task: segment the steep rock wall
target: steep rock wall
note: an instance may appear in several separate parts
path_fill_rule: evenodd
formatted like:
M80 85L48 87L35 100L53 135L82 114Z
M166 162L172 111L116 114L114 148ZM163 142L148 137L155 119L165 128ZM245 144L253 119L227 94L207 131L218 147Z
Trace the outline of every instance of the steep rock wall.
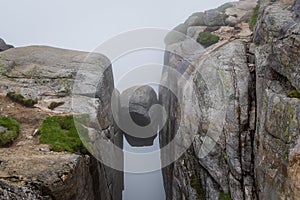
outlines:
M259 1L260 8L258 20L253 37L247 28L251 14L245 12L240 21L228 23L227 27L213 27L206 23L209 12L205 12L205 17L201 26L193 26L203 14L193 15L185 22L188 26L186 34L195 38L200 31L209 31L220 36L221 40L216 44L203 51L187 45L189 41L181 39L169 44L166 49L165 64L177 70L185 76L190 78L194 86L190 88L185 83L176 81L166 69L163 73L162 82L169 82L179 90L177 97L169 90L165 88L160 88L160 102L164 105L169 116L167 123L160 133L160 141L162 148L172 141L176 134L184 133L183 141L188 140L193 134L193 143L188 149L177 161L163 169L165 188L167 199L287 199L299 199L299 99L291 97L290 92L299 93L299 1L276 1ZM209 76L209 72L213 74L212 79L218 85L217 76L221 81L229 98L225 121L220 136L215 140L216 144L205 157L201 157L201 150L208 127L208 116L213 113L208 111L214 100L220 96L225 95L217 87L209 91L203 80L203 76ZM224 13L231 13L233 17L240 16L240 12L232 8L241 8L246 1L242 1L233 6L227 4L218 8L218 12L224 8ZM217 119L210 121L210 125L218 129ZM212 69L201 74L202 67L215 69L215 75ZM178 52L183 58L169 52ZM163 160L170 155L161 155ZM226 26L228 19L221 23ZM230 26L235 26L233 31Z
M300 197L299 188L299 147L300 123L299 119L300 100L289 95L290 91L300 92L299 83L300 79L299 75L300 41L299 17L297 13L299 10L299 1L276 1L271 3L267 1L261 1L262 6L260 11L261 15L256 27L254 40L258 45L255 51L257 65L256 66L257 119L257 123L255 139L255 175L258 194L260 199L296 199Z

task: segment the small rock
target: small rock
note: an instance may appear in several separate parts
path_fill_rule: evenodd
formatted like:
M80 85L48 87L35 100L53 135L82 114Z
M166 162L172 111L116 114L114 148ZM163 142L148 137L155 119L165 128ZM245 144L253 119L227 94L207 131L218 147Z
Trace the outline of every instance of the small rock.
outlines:
M6 127L0 126L0 133L3 133L7 131L8 129Z
M216 31L221 27L217 26L211 26L213 27L208 27L203 31L206 32L212 32Z
M48 148L40 148L39 151L46 152L50 152L50 149Z
M19 146L17 147L22 146L23 146L27 143L25 141L21 141L19 142L18 142L16 146Z
M38 133L38 129L35 129L32 135L33 136L34 136Z
M200 32L202 32L208 27L204 26L191 26L193 27L189 27L187 30L187 36L195 39L196 40Z
M3 51L8 50L8 49L13 47L13 46L6 44L4 40L0 38L0 51Z
M49 106L47 107L52 110L53 110L58 107L66 103L64 102L51 102Z
M248 65L250 72L253 72L255 69L255 64L248 64Z
M67 179L67 175L63 175L61 178L61 179L63 182Z
M27 136L27 139L33 139L33 136Z

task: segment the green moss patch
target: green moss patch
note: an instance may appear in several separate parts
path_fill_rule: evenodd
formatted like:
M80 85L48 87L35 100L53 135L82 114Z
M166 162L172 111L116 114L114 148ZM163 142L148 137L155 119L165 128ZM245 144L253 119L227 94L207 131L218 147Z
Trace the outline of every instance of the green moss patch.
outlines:
M300 99L300 94L297 90L293 89L295 90L290 90L287 94L288 97L291 98L296 98Z
M221 192L220 192L219 196L219 200L232 200L231 195L229 193Z
M209 32L202 32L198 34L197 42L199 43L206 48L218 42L220 38L218 38L220 37Z
M31 99L27 99L23 96L21 94L17 94L14 92L8 92L6 96L13 101L22 105L26 107L32 107L36 104L39 102L36 100Z
M253 30L257 22L257 18L258 20L260 6L259 5L255 5L257 6L253 9L253 13L250 19L249 24L251 30Z
M205 200L205 193L203 191L201 184L199 180L196 176L192 176L191 179L191 183L190 183L192 188L194 188L197 192L197 196L199 200Z
M77 123L75 128L74 120L73 116L54 116L50 117L47 117L43 122L39 130L40 138L41 143L50 144L50 149L54 151L59 151L57 152L65 151L73 153L80 153L84 154L88 153L87 149L84 146L79 136L76 128L80 129L80 133L86 132L86 136L88 130L81 125Z
M0 117L0 126L7 128L7 131L0 133L0 145L1 147L6 146L8 146L13 143L14 140L18 137L19 133L19 131L20 127L19 122L14 119L6 117Z

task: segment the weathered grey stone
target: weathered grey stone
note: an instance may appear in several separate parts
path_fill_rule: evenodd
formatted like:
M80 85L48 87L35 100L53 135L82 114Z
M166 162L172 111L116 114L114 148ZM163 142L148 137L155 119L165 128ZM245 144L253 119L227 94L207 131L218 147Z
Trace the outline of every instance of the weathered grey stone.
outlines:
M224 13L220 12L217 10L209 10L204 12L205 16L205 17L204 21L205 25L210 26L221 26L225 25L225 21L227 17Z
M206 25L204 20L205 18L205 14L202 12L198 12L200 13L195 13L188 18L184 23L188 26L204 26Z
M11 49L0 53L0 62L1 68L0 83L0 93L6 93L10 91L14 91L21 94L26 97L39 100L38 106L46 108L50 105L51 102L61 98L66 102L64 105L64 111L59 107L53 110L58 110L66 112L70 112L71 104L71 97L74 81L80 82L80 87L75 87L76 94L83 96L88 96L92 98L105 97L109 97L108 91L112 91L113 85L113 78L109 60L104 56L100 54L90 54L86 52L73 51L43 46L32 46L28 47L24 47ZM87 70L77 76L76 75L80 67ZM106 99L103 103L107 104ZM108 106L103 106L104 108Z
M156 93L152 87L148 86L143 86L139 87L131 88L127 90L126 90L121 94L122 96L121 98L126 97L124 98L129 97L129 111L130 113L134 113L143 117L147 119L146 124L150 123L151 118L150 120L148 113L148 112L152 105L157 104L157 102L158 102ZM126 106L126 105L123 106L121 103L122 108ZM135 119L133 120L137 120L139 119Z
M300 25L296 19L295 21L293 14L290 10L292 4L283 3L278 1L270 5L265 7L263 14L259 21L255 37L256 42L262 44L268 43L273 49L272 54L273 58L271 64L272 68L276 71L289 79L289 80L297 90L300 90L300 79L299 75L300 73L298 65L300 57L299 49L300 47Z
M181 133L180 140L183 147L193 137L193 145L175 163L163 169L167 199L218 199L220 192L230 193L231 199L297 199L300 195L299 155L300 151L299 136L299 99L287 97L287 93L292 90L299 91L299 50L300 46L298 13L299 1L276 0L276 1L261 0L258 24L254 34L254 42L262 45L258 47L235 40L216 44L202 53L196 50L185 51L183 45L184 41L168 46L165 63L194 81L193 87L187 87L185 83L176 81L167 70L163 71L162 82L168 82L174 88L177 93L173 94L165 88L160 88L159 99L169 115L167 123L161 132L160 141L162 147L166 145ZM216 145L206 157L201 157L201 147L204 143L204 138L208 128L208 111L212 104L208 96L217 101L223 94L215 88L209 95L209 88L204 85L203 77L196 75L195 70L207 67L212 70L214 65L218 66L219 74L229 99L224 127ZM255 1L240 1L222 10L229 16L224 23L243 29L233 37L238 38L244 38L248 43L251 35L247 22L251 15L249 11L256 5ZM200 25L207 25L205 19L207 12L193 14L185 23L190 26L195 24ZM209 77L217 86L216 74L211 70L205 71L204 77ZM211 10L211 21L220 17L215 10ZM170 49L175 49L184 58L179 58L171 53ZM197 28L187 28L190 37ZM162 154L162 162L168 156L176 156L176 152L174 155ZM213 122L209 124L217 129L217 123ZM232 55L233 60L228 60L229 55ZM195 190L199 185L202 190ZM185 65L181 60L186 60Z
M185 22L186 25L191 26L220 26L225 25L225 20L227 16L226 16L224 12L221 12L216 9L212 9L212 10L205 11L204 13L196 13L189 17Z
M254 8L257 3L257 1L249 0L244 0L246 1L238 2L232 2L226 3L219 7L215 9L207 10L209 11L195 13L188 18L185 22L186 25L190 27L195 26L226 26L224 25L234 26L239 23L244 22L248 22L250 18L252 13L252 9Z
M224 25L212 33L220 35L221 41L204 52L202 48L194 47L192 42L186 40L167 46L166 50L165 63L180 72L186 78L192 81L192 88L185 81L178 82L169 70L163 70L162 82L172 87L177 94L173 94L165 88L160 88L159 97L161 103L169 114L167 123L161 132L160 139L161 148L180 135L179 143L184 146L189 144L189 139L194 141L190 150L182 156L173 164L163 169L164 180L167 199L219 199L219 193L230 195L232 199L256 199L254 183L253 152L252 148L255 128L255 109L251 109L252 114L250 116L250 109L254 104L255 92L248 92L248 89L253 89L254 81L254 76L250 74L249 65L255 63L247 51L248 45L241 40L232 40L232 37L246 39L243 41L249 41L252 34L247 23L256 4L255 1L234 2L214 10L193 14L185 23L190 26L187 30L188 36L195 36L199 28L192 25L203 26ZM212 135L216 143L207 156L202 157L202 147L205 143L205 137L209 127L219 128L218 120L209 121L210 114L217 114L218 108L213 109L213 101L222 102L225 93L228 98L228 103L224 127L217 139ZM195 194L194 176L199 181L198 188L202 188L201 194ZM176 155L162 154L162 163L169 158ZM234 30L226 25L235 26L238 31ZM214 83L207 86L204 80ZM231 16L234 20L227 19Z
M130 121L127 121L130 117L136 125L146 127L144 126L150 125L151 122L157 119L151 119L150 110L152 106L158 103L157 97L156 93L152 87L145 85L147 86L138 86L130 88L124 91L120 96L120 111L119 118L122 125L121 130L123 126L130 126ZM128 133L125 131L124 133L127 140L132 146L149 146L153 145L153 142L157 134L157 129L158 125L156 123L155 127L151 127L148 129L149 133L145 132L137 133L137 136L141 137L135 137L136 135L132 133ZM160 117L158 116L151 116L154 117Z
M289 98L285 95L292 89L299 90L300 77L299 76L299 22L297 19L297 13L292 13L292 8L296 6L298 1L280 1L278 0L270 4L268 1L261 1L261 15L255 33L254 39L257 44L261 44L256 51L256 75L257 113L255 141L254 145L255 153L255 178L259 199L297 199L300 193L299 176L299 151L296 150L299 145L299 99L293 98Z
M30 151L18 150L11 151L1 150L1 166L0 193L1 199L14 199L18 200L25 199L66 199L91 200L95 199L95 195L93 191L93 178L89 166L90 160L81 156L62 153L58 153L50 155L34 154Z
M187 32L187 36L194 39L195 40L197 40L199 33L204 31L206 28L206 26L192 26L188 28Z
M193 148L194 154L186 157L195 157L193 159L201 169L203 167L208 174L204 179L204 184L210 179L219 189L209 188L205 185L202 185L204 192L212 199L218 198L218 192L232 193L232 198L239 199L245 192L244 185L238 184L241 182L244 171L251 171L251 167L249 163L244 165L241 162L241 151L238 147L241 145L240 136L244 130L239 127L245 126L248 122L249 96L248 91L248 87L250 80L250 73L247 64L245 45L242 41L237 40L235 41L210 50L202 54L186 54L182 51L185 56L191 59L191 64L197 68L191 71L191 65L183 72L183 76L188 76L193 81L192 88L188 89L187 83L181 82L177 83L169 77L167 71L163 74L163 81L174 81L180 95L176 98L183 98L179 101L184 103L179 105L171 98L175 98L164 89L160 89L160 100L166 108L167 112L171 113L168 125L161 131L161 147L170 142L176 134L184 133L188 137L195 138ZM214 109L208 110L212 105L212 101L222 98L225 92L229 99L224 129L219 138L216 145L207 156L201 158L201 147L203 144L203 138L208 129L207 124L210 114L214 115ZM188 191L191 186L185 184L181 181L190 177L179 178L175 173L169 175L165 173L165 187L169 189L169 185L173 185L173 187ZM168 64L177 69L180 68L180 63L177 63L169 56ZM203 77L212 82L211 87L215 86L213 90L209 90L205 84ZM175 192L169 191L169 199L175 198L179 198ZM174 167L181 168L181 161L174 162ZM192 174L199 169L186 169ZM181 123L175 118L181 113ZM180 113L176 112L178 106L180 106ZM188 192L185 198L190 199ZM249 151L248 147L245 147L245 151ZM246 162L251 162L251 157L249 161L245 158ZM222 83L222 88L218 83ZM182 141L187 140L182 137ZM188 100L193 98L193 101ZM170 128L175 126L175 129ZM164 154L161 158L164 159ZM214 122L209 123L214 124Z
M0 52L3 51L7 50L11 48L13 48L13 46L11 45L6 44L4 40L0 38Z
M184 24L180 24L177 26L172 30L168 33L164 39L165 44L168 45L182 41L187 37L185 36L187 32L188 25Z
M294 5L293 9L297 18L299 18L300 16L300 1L298 0L296 0Z
M7 131L8 129L6 127L0 126L0 133L3 133Z
M226 18L225 22L227 25L234 26L239 23L243 22L247 22L249 21L252 14L252 11L255 6L256 6L257 2L257 0L244 0L246 1L238 2L232 2L232 7L230 7L225 10L225 14L230 17Z

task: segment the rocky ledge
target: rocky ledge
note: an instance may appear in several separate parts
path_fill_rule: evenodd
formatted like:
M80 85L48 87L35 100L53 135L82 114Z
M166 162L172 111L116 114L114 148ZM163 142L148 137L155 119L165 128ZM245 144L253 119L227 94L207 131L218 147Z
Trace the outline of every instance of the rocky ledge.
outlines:
M110 61L102 55L43 46L28 46L30 47L10 48L0 53L0 100L1 116L15 118L20 124L20 134L16 141L9 147L0 149L0 199L73 199L83 200L104 199L121 199L123 187L123 174L106 166L99 162L91 155L74 154L65 152L52 152L49 145L40 143L39 136L37 130L47 116L63 116L78 113L93 113L103 129L98 130L97 134L105 137L113 142L118 140L115 134L117 130L114 126L112 115L109 105L111 94L114 88L112 71ZM26 107L20 104L24 98L38 101L34 106ZM80 88L76 88L75 92L78 97L72 107L72 89L77 83L81 83ZM14 92L16 96L23 95L21 99L10 99L4 96L10 92ZM76 75L83 65L86 73L80 73L85 76L76 77ZM88 84L88 80L94 80L97 76L98 84ZM77 104L81 106L73 107Z

